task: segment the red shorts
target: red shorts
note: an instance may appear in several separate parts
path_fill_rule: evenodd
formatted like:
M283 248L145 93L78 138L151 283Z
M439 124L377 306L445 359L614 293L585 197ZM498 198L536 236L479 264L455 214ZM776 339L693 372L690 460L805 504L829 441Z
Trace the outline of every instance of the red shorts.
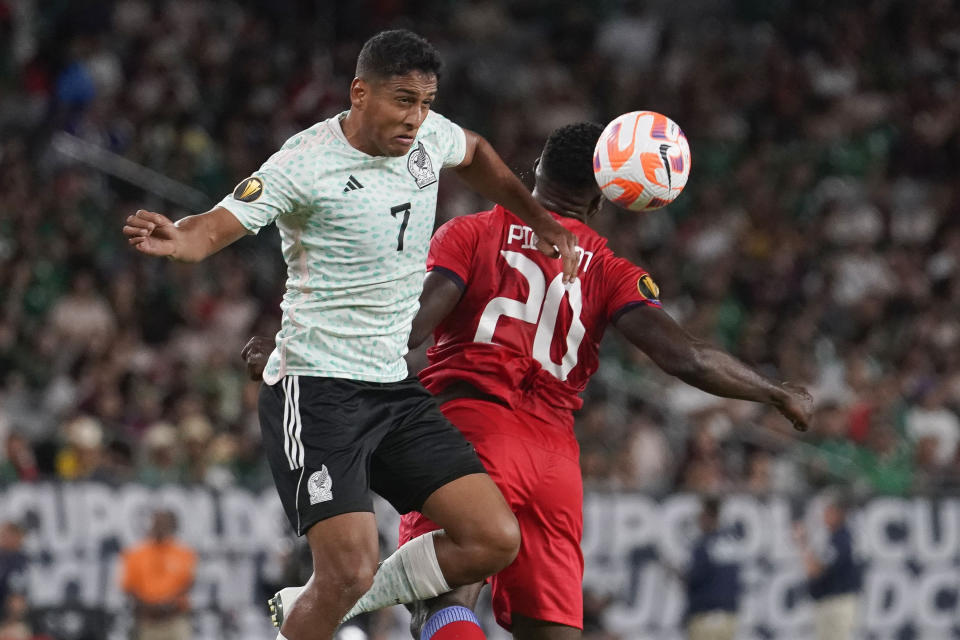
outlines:
M491 578L493 610L499 625L510 630L514 613L528 617L583 629L582 596L583 556L581 550L583 492L577 442L568 426L557 426L531 414L481 400L457 399L443 404L441 410L475 447L489 474L500 489L519 522L522 540L518 556L512 564ZM402 516L399 533L400 544L439 527L417 511Z

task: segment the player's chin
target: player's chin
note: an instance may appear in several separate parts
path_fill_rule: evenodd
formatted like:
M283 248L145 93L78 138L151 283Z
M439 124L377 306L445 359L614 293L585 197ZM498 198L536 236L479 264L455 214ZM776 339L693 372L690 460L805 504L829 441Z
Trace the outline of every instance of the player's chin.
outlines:
M399 136L390 139L387 145L384 146L384 150L387 155L394 156L396 157L405 155L411 149L414 138L412 137L399 137Z

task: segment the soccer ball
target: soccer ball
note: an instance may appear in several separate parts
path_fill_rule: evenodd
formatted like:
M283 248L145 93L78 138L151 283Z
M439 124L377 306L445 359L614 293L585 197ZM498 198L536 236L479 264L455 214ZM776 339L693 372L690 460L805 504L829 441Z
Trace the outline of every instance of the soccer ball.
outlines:
M687 139L678 125L662 114L650 111L636 111L621 115L607 125L596 145L593 158L595 178L604 196L620 206L633 211L649 211L661 208L676 199L687 183L691 165L691 155Z

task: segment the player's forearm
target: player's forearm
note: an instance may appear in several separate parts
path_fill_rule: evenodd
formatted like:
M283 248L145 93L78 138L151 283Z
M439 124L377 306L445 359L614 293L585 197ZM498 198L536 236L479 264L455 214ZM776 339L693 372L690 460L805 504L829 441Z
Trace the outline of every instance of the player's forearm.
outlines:
M472 189L486 198L501 205L513 213L535 230L554 222L550 215L533 198L529 191L503 161L490 144L478 135L477 144L470 163L457 169L457 173Z
M217 208L211 211L201 214L188 216L177 221L175 225L180 232L174 237L175 243L175 248L170 258L177 261L192 263L201 261L232 243L245 234L238 222L232 228L222 223L228 216L232 219L232 215L221 208Z
M642 350L663 370L700 389L719 396L762 402L778 406L784 402L788 396L787 392L779 386L731 355L687 333L662 309L647 305L641 305L622 314L616 321L616 326L630 342Z
M693 345L691 354L687 361L679 364L673 374L685 382L712 394L725 397L760 402L777 406L783 403L787 396L786 391L777 384L733 356L714 346L704 342L698 342Z

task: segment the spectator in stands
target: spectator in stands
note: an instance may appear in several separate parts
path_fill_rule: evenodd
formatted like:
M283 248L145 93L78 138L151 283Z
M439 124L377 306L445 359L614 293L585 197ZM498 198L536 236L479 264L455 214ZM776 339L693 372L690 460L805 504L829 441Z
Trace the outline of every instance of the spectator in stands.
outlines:
M881 416L871 424L866 447L858 450L856 459L858 476L866 480L866 488L873 493L896 495L903 495L913 487L915 477L913 445L908 439L901 437L893 426Z
M861 569L854 555L853 540L847 521L848 505L844 498L838 495L829 495L823 513L823 520L828 536L822 549L816 552L810 545L806 531L802 523L795 524L795 538L800 548L808 581L809 592L815 603L815 623L817 640L852 640L856 621L858 596L861 586Z
M51 436L60 419L79 408L102 422L104 444L126 436L140 457L145 427L159 421L178 423L172 409L188 380L170 371L182 365L192 388L202 387L214 433L239 433L232 343L277 308L284 272L267 254L268 241L247 242L189 278L172 265L141 273L113 232L115 216L144 188L106 176L103 165L60 152L55 141L66 133L213 195L244 178L277 142L337 108L328 87L349 81L354 69L345 62L374 25L427 16L457 86L442 97L446 114L460 117L508 151L516 167L531 162L539 149L538 129L558 118L603 120L640 104L667 113L684 127L694 144L697 167L685 192L669 209L640 216L614 209L596 221L616 252L650 268L667 297L666 308L696 334L709 336L760 367L815 384L835 406L847 437L866 447L877 415L906 415L906 428L890 420L896 441L913 440L931 490L958 482L959 351L960 205L955 144L960 100L950 3L865 2L832 7L822 17L793 2L735 11L725 2L698 16L681 16L667 4L608 2L593 8L542 12L499 0L469 6L439 1L372 3L291 3L265 21L243 2L159 3L103 1L91 8L63 1L38 14L31 2L5 14L0 41L0 192L0 404L33 448ZM639 471L641 440L665 435L682 472L670 473L665 488L715 489L745 484L742 445L720 436L721 458L696 452L702 399L677 393L634 351L610 349L604 360L623 359L622 374L594 382L599 392L584 405L621 403L609 428L583 447L590 485L658 487L657 475ZM634 433L631 401L616 396L642 396L668 424ZM453 185L441 194L440 219L479 207ZM654 96L644 92L654 62L671 71ZM207 33L210 23L252 30L241 39ZM846 467L861 479L877 465L867 454L865 464ZM867 447L890 460L886 433ZM826 466L844 465L842 446L826 452ZM912 487L911 470L899 470L898 493ZM865 47L863 33L876 33L889 47ZM509 96L491 70L508 68ZM65 413L63 390L78 394ZM830 472L813 481L847 481ZM41 474L54 466L37 454ZM270 47L281 31L288 46ZM947 387L939 399L922 392Z
M741 591L739 566L733 552L731 533L719 526L719 501L715 498L708 498L703 501L699 518L701 534L692 548L690 563L685 575L687 606L685 619L689 640L733 640L737 630L737 614Z
M0 640L33 640L37 637L33 633L28 620L28 614L29 610L26 598L21 593L11 593L4 600L0 601L2 608L0 612ZM43 640L48 640L48 637L43 637Z
M165 422L158 422L151 425L146 431L143 437L143 459L140 465L137 479L141 482L150 486L159 486L164 484L180 482L183 478L182 469L179 454L179 443L177 429L170 424Z
M26 586L28 559L23 549L25 530L16 522L5 522L0 525L0 612L6 611L8 601L11 596L23 596Z
M35 455L27 438L22 434L15 431L7 434L4 446L4 450L0 456L0 484L15 481L25 482L37 480L39 475Z
M812 475L817 484L831 484L841 480L851 481L856 475L857 445L849 438L849 424L846 408L834 399L826 399L816 410L814 420L814 436L816 440L817 453L813 463Z
M116 327L113 313L106 301L97 291L97 286L93 274L88 271L81 271L73 277L70 292L59 300L52 309L50 315L51 328L55 339L61 348L97 351L104 349L115 332Z
M193 636L190 614L189 591L194 582L197 557L193 551L175 540L176 517L171 511L159 510L154 513L149 536L143 543L125 552L122 561L122 589L132 599L138 640L190 640Z
M906 433L917 445L929 440L932 453L929 463L934 469L942 469L956 462L958 443L960 439L960 419L955 412L950 410L945 403L945 395L946 389L931 387L921 393L919 405L909 409L906 418Z
M97 419L82 414L70 420L63 426L63 435L67 444L58 454L56 462L58 476L65 480L104 480L102 466L104 457L103 438L103 428Z

